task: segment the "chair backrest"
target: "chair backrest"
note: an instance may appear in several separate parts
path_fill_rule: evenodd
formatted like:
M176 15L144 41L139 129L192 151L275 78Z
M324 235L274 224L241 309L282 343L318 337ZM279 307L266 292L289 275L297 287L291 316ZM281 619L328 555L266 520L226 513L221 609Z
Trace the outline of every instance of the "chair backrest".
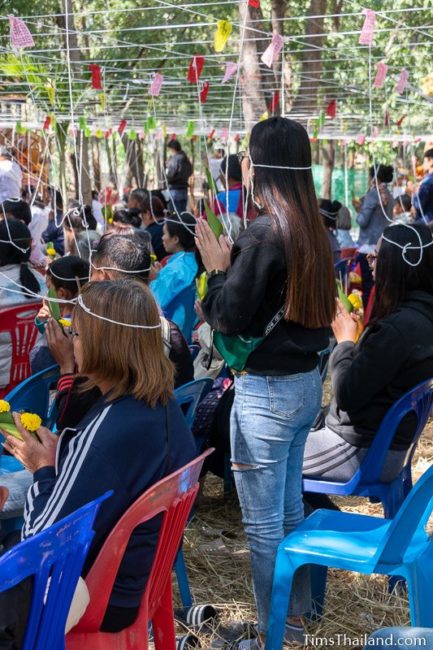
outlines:
M415 535L422 533L433 510L433 465L422 476L411 490L395 516L377 553L378 564L398 564L402 562L403 558ZM433 550L430 540L429 549Z
M75 628L74 632L97 632L102 623L115 579L129 540L132 533L137 526L151 519L160 513L164 513L152 568L141 604L138 618L135 624L139 627L146 627L158 605L166 587L167 581L171 579L172 567L179 548L185 526L199 487L198 481L204 460L214 449L209 449L189 464L163 479L151 487L128 509L106 540L86 578L86 582L90 595L90 604L83 617Z
M0 512L1 512L9 496L9 492L8 488L4 486L0 486Z
M92 539L94 534L92 528L100 503L112 494L108 492L101 497L79 509L57 523L14 547L0 558L0 591L5 591L33 575L32 601L24 641L23 650L45 650L49 648L64 649L64 635L66 620L75 589ZM48 579L49 587L47 592Z
M0 388L0 399L15 386L28 377L31 373L29 357L30 351L35 344L38 332L34 324L34 320L41 306L40 302L38 303L26 303L0 311L0 334L4 332L9 332L11 339L12 351L11 368L9 382L5 388Z
M198 379L181 386L174 391L176 401L181 407L185 405L182 409L189 428L191 428L196 414L197 407L201 401L211 389L213 384L213 380L209 378Z
M359 482L363 484L379 483L384 463L395 434L403 418L409 413L413 412L417 420L416 429L411 444L408 449L403 465L410 463L420 436L426 424L432 408L433 398L433 378L421 383L401 397L389 410L383 419L371 445L362 462L359 471Z
M54 425L56 417L55 403L50 398L50 387L57 382L60 375L59 366L54 365L29 377L13 389L4 397L11 405L12 410L25 410L33 413L37 413L42 419L43 424L49 428Z

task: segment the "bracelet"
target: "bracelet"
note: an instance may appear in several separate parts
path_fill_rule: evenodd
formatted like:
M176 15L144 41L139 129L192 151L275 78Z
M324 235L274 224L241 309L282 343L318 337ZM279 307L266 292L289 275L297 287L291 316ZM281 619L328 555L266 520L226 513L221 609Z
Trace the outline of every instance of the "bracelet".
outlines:
M214 269L207 273L207 278L208 280L213 277L219 275L226 275L226 271L223 271L218 269Z

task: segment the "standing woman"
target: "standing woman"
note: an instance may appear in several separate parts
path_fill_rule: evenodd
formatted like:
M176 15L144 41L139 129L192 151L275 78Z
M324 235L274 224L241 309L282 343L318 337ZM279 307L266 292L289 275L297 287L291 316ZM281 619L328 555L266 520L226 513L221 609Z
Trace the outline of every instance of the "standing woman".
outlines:
M249 356L243 371L235 375L235 398L231 419L232 465L250 547L253 583L258 613L258 640L241 642L242 650L262 647L267 625L275 559L278 543L304 519L301 485L302 466L305 440L321 404L321 381L317 368L319 351L327 347L330 326L335 310L335 282L331 251L315 194L311 169L311 150L307 132L299 123L279 116L258 123L252 130L249 153L242 156L243 183L249 186L261 215L240 235L231 252L223 237L217 242L206 222L197 225L198 245L208 276L208 293L202 305L205 318L214 329L227 335L242 335L242 340L263 336L272 319L275 326ZM287 639L304 641L300 616L310 609L309 581L298 574L291 606L291 618L287 630Z

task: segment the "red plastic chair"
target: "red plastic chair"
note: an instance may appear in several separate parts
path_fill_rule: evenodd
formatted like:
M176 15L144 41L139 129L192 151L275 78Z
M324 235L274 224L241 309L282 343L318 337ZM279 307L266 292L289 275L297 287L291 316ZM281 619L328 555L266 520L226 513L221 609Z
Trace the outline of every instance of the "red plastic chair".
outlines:
M23 304L0 311L0 334L7 332L11 335L12 357L9 383L4 387L0 389L0 400L13 388L30 376L31 372L29 357L30 351L35 344L38 333L37 329L34 324L34 320L42 304L41 302L35 303Z
M199 488L198 480L204 460L214 450L210 449L184 467L154 485L133 504L123 516L105 542L86 579L90 595L90 603L82 619L66 637L66 650L81 650L87 648L95 650L148 650L148 622L152 621L155 650L175 650L176 644L172 598L171 572L188 518ZM139 525L151 519L159 513L165 513L159 537L157 549L150 576L141 603L137 619L134 624L118 633L99 632L119 567L132 532Z

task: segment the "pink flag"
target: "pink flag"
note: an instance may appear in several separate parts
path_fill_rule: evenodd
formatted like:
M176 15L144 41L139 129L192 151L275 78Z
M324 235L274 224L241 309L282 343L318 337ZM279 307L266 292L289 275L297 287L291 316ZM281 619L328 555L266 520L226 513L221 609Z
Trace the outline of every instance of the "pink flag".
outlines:
M236 63L232 62L227 62L226 65L224 76L222 82L222 84L224 84L236 73L238 66Z
M12 15L9 15L10 29L10 40L12 48L17 49L27 47L34 47L35 44L32 35L26 25L24 21Z
M402 69L397 83L395 89L397 93L402 94L403 94L404 91L406 87L409 76L409 72L405 69Z
M149 94L155 97L159 96L163 82L164 77L163 76L163 75L159 73L155 73L149 88Z
M224 127L221 131L221 139L225 141L228 139L229 135L229 129L226 127Z
M359 40L359 44L364 45L371 45L373 41L374 37L374 31L375 27L376 15L374 11L369 9L364 9L363 12L365 18Z
M376 126L374 126L372 132L372 136L373 138L377 138L379 136L380 132L378 127Z
M359 145L364 145L366 140L366 136L363 134L359 134L356 139L356 143Z
M268 67L272 67L273 62L276 60L284 44L284 38L275 32L272 37L272 41L261 57L261 61Z
M377 70L375 79L373 85L376 88L380 88L382 87L387 74L388 66L382 61L380 61L377 65Z

